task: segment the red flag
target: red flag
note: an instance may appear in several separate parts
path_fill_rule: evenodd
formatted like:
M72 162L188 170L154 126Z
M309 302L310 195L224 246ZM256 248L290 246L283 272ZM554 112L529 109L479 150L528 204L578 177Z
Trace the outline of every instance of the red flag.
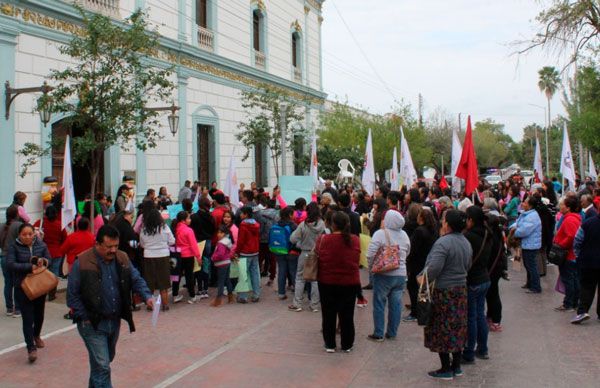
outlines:
M445 176L442 175L442 179L441 177L439 184L440 189L444 190L448 188L449 186L445 177Z
M472 132L470 115L468 116L466 134L461 157L456 173L456 176L465 180L465 191L466 195L470 195L478 186L478 170L477 161L472 138Z

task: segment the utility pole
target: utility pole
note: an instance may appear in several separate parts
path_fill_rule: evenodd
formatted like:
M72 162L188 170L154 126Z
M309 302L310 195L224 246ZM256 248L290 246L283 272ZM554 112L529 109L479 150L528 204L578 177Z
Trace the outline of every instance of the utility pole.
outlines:
M419 93L418 98L418 104L419 126L422 127L423 125L423 99L421 93Z
M579 169L582 183L585 179L584 160L584 151L583 146L581 141L578 142L579 158Z

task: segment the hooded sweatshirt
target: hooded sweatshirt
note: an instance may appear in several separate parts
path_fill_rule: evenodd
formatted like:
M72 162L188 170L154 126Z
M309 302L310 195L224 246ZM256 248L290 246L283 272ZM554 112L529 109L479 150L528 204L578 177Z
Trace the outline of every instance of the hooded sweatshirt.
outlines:
M217 267L223 267L229 265L231 262L230 258L233 245L229 237L225 235L217 244L215 250L212 256L212 260L216 268Z
M304 251L308 251L312 250L315 246L316 241L317 237L325 232L325 225L323 221L319 219L315 222L311 222L303 221L298 227L292 234L290 238L290 242L296 245L298 249Z
M375 255L379 249L385 247L388 243L386 232L389 237L389 245L398 245L400 254L400 267L395 270L379 274L377 275L394 276L407 276L406 265L406 259L410 251L410 240L407 234L402 229L405 223L404 219L400 213L396 211L389 211L385 213L384 222L384 229L379 229L373 236L368 248L367 256L370 268L372 266Z
M260 224L255 219L247 218L240 223L235 249L235 253L245 256L253 256L258 255L259 250Z

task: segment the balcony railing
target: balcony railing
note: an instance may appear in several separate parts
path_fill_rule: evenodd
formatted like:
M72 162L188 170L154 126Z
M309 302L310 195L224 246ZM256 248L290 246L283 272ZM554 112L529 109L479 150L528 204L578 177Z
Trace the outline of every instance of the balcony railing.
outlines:
M302 81L302 70L299 68L294 66L294 80L297 82L301 83Z
M254 51L255 66L260 69L265 70L266 60L265 54L259 51L255 50Z
M95 12L108 16L113 17L119 17L119 0L76 0L76 3L80 5L84 8L89 10Z
M205 50L212 51L214 50L214 33L210 30L206 28L199 26L197 26L198 30L197 38L198 40L199 47Z

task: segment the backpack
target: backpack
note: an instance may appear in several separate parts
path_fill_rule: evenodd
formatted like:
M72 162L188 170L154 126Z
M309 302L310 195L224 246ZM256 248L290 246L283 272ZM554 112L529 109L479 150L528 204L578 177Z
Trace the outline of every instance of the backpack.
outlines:
M276 224L270 228L269 233L268 245L271 252L277 255L285 255L289 254L290 244L291 229L289 225L283 226Z

